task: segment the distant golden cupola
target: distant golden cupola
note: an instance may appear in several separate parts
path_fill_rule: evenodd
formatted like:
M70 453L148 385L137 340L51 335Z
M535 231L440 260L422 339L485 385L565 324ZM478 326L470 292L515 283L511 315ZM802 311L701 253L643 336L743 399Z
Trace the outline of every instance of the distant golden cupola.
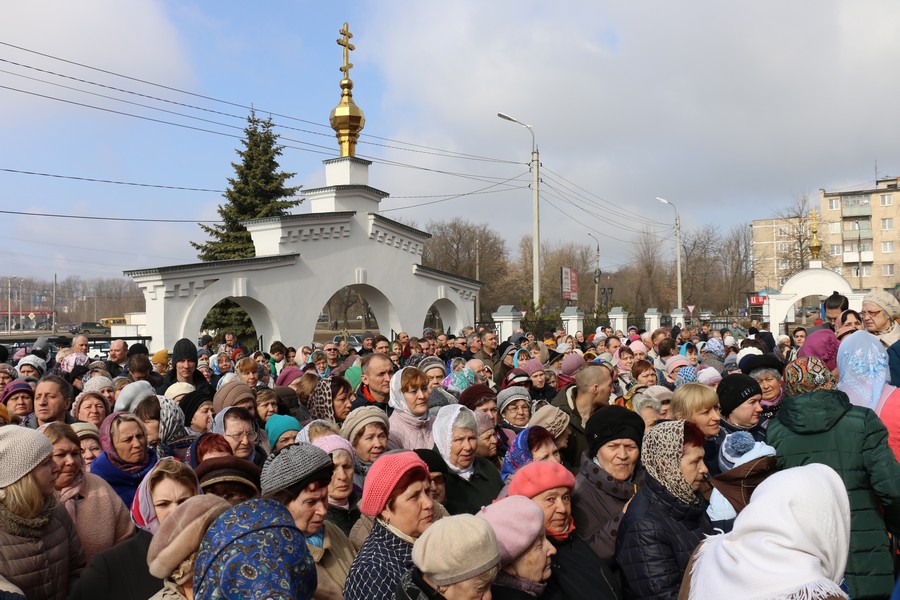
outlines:
M355 156L358 138L365 124L364 112L355 104L352 98L352 92L353 84L350 78L350 71L353 66L349 61L349 53L356 48L350 41L353 36L349 29L349 24L345 22L342 29L338 32L343 36L336 42L343 47L343 65L339 69L344 75L340 83L342 91L340 101L331 112L330 119L330 125L335 131L340 147L340 157L351 157Z

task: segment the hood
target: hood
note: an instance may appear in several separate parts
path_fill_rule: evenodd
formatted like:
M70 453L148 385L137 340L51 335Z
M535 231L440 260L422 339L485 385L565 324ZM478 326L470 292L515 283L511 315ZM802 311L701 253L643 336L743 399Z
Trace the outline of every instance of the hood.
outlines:
M824 432L832 429L835 425L852 406L846 393L838 390L819 390L803 394L785 399L782 403L777 419L792 431L796 433L810 434Z

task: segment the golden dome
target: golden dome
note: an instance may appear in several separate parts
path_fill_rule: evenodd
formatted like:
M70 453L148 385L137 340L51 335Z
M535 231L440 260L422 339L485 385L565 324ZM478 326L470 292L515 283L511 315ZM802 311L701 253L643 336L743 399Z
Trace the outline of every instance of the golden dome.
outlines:
M340 101L330 113L330 125L335 131L340 144L340 157L354 156L359 135L365 124L364 112L353 102L352 95L353 84L350 78L350 70L353 66L349 61L349 52L355 50L355 46L348 41L353 37L349 30L349 25L345 22L343 27L339 32L343 37L336 42L343 47L343 64L340 69L344 75L340 83L342 91Z

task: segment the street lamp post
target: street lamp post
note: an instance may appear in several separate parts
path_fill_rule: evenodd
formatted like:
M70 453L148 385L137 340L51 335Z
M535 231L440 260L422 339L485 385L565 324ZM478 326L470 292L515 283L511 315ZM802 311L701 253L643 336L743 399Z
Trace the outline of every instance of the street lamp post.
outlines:
M531 163L533 179L532 186L533 194L533 300L535 311L539 313L540 291L540 237L539 214L539 185L540 181L539 174L539 151L537 146L533 127L518 120L504 113L500 112L496 115L501 118L518 124L528 129L532 137L532 148Z
M599 284L601 275L600 262L600 244L599 239L589 232L587 235L597 242L597 254L596 259L597 261L594 276L595 290L594 315L595 321L597 318L599 291Z
M680 217L676 206L670 201L660 197L656 197L657 201L670 205L674 209L675 213L676 241L676 267L677 289L677 308L681 311L683 302L682 293L681 255L681 234Z
M857 246L858 262L858 269L859 289L861 292L863 288L862 277L862 270L861 247L861 224L859 220L855 220L858 236Z
M17 279L14 277L8 277L7 294L7 333L11 333L12 329L11 328L12 323L11 314L12 303L11 302L11 283L13 279Z

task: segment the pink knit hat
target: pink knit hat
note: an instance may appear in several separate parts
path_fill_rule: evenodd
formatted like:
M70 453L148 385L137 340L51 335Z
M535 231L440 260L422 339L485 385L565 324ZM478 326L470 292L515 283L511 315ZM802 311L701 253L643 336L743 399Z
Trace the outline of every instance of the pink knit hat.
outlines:
M674 370L678 367L690 366L690 364L687 358L681 355L676 355L668 358L665 362L665 369L667 375L671 375Z
M343 450L349 453L350 457L355 461L356 456L352 445L345 439L342 436L335 434L317 437L312 443L329 454L338 450Z
M526 373L530 376L539 371L543 371L543 366L539 359L530 359L520 364L520 368Z
M495 533L500 553L500 567L506 566L518 559L534 542L544 530L544 519L543 512L540 506L528 498L518 495L511 495L483 508L476 516L488 521Z
M372 464L366 476L360 508L361 513L374 518L378 516L384 510L388 499L397 484L406 473L416 468L420 468L428 472L427 464L414 452L410 451L405 451L382 455Z
M572 353L564 358L561 365L561 372L565 375L572 376L581 367L586 364L584 358L580 355L576 353Z
M575 484L575 476L560 463L549 461L542 462L533 462L519 469L512 478L509 488L509 496L517 495L532 498L548 490L559 487L567 487L574 490ZM368 484L368 475L366 480Z

